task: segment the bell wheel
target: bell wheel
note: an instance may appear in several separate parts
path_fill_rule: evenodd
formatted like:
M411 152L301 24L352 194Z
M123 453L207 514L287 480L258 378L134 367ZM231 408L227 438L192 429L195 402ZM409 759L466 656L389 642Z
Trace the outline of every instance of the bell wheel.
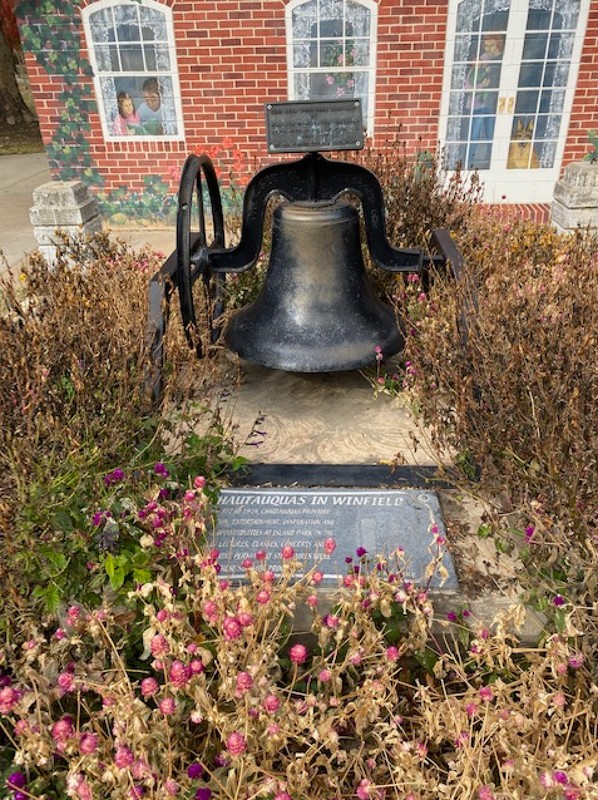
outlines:
M209 252L212 247L224 248L224 228L222 204L216 173L209 157L190 155L184 165L179 186L176 239L177 255L177 283L182 321L189 346L197 348L198 356L202 355L200 338L197 334L197 321L193 296L193 284L201 275L208 295L208 323L214 340L212 308L217 305L222 291L223 276L209 274ZM208 240L203 195L202 175L205 180L210 200L212 221L212 238L208 246Z

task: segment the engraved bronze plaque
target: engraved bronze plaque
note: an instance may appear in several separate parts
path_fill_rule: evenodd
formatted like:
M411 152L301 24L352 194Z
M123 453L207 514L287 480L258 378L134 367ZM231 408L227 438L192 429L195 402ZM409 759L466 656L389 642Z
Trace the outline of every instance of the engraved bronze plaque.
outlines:
M348 100L323 100L280 102L266 104L267 137L269 153L277 153L312 152L342 150L358 150L364 148L364 135L361 105L359 98Z

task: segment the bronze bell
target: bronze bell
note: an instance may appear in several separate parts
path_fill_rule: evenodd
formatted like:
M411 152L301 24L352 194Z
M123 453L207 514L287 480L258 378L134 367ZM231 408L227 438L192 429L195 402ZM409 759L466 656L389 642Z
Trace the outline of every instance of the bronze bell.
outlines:
M297 372L328 372L357 369L375 363L375 349L378 345L386 357L402 349L404 341L398 329L393 310L376 296L368 280L362 256L358 211L348 203L327 201L319 203L284 203L274 211L271 256L263 287L254 302L241 310L232 318L225 333L225 340L229 348L244 359L266 367Z

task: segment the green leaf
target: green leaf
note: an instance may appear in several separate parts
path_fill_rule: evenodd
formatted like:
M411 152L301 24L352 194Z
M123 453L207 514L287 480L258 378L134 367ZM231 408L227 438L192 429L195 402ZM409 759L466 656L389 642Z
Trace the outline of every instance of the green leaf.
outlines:
M60 604L61 596L60 590L56 584L52 583L46 586L39 586L34 589L33 594L34 598L42 599L47 609L50 613L56 613Z
M124 583L125 579L125 571L123 567L118 566L114 570L113 574L110 578L110 584L112 589L116 591L122 587Z
M112 554L108 554L105 558L104 563L104 567L109 578L112 580L115 572L116 566L114 558Z
M58 528L65 533L72 533L74 530L74 526L70 514L64 510L60 510L54 515L53 520L54 526Z
M143 584L151 582L152 578L152 574L149 570L145 569L135 569L133 572L133 579L136 583Z

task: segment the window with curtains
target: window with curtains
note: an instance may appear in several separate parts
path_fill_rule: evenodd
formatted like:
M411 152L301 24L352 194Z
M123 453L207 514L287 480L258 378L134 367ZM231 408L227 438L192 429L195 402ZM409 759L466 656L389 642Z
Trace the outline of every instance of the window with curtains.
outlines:
M287 37L289 80L289 95L292 100L332 99L357 97L361 99L365 125L371 134L373 124L375 79L375 60L377 5L369 0L293 0L287 7Z
M82 13L89 54L94 76L95 89L105 138L112 140L128 140L132 137L145 138L182 139L182 116L172 23L172 12L168 7L152 0L147 0L142 4L133 0L100 0L86 7Z

